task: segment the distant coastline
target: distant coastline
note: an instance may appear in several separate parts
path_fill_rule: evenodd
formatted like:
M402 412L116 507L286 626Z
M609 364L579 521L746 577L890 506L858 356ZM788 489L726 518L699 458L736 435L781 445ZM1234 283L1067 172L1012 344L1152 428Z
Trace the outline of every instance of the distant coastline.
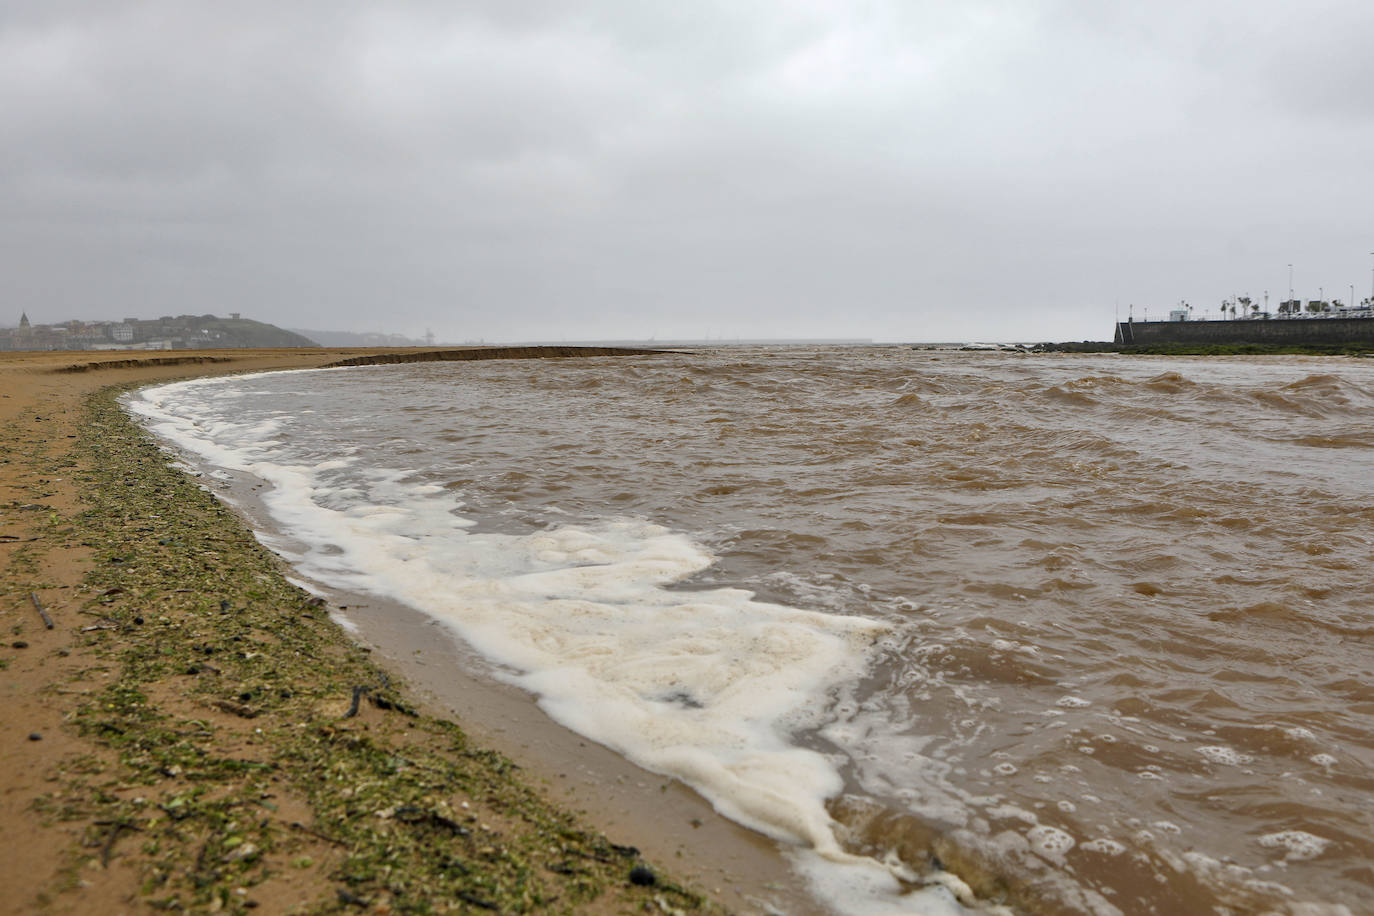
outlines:
M71 320L54 324L33 324L24 312L16 328L0 328L0 351L121 351L319 347L315 340L270 324L241 317L240 313L232 313L226 318L211 314L168 316L147 320L128 317L121 320Z

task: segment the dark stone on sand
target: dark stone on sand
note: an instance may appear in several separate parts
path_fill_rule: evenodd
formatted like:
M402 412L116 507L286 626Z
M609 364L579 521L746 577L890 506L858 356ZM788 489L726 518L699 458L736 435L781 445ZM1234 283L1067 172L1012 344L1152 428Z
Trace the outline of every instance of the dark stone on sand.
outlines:
M28 642L21 640L17 640L12 643L12 647L16 649L23 649L28 647Z
M656 876L652 870L642 865L638 865L631 869L629 873L629 879L632 884L639 886L651 886L655 884L657 879Z
M142 625L144 622L144 618L141 616L136 616L133 622L137 625Z
M38 741L42 739L42 734L35 732L33 732L28 735L28 740L33 741Z

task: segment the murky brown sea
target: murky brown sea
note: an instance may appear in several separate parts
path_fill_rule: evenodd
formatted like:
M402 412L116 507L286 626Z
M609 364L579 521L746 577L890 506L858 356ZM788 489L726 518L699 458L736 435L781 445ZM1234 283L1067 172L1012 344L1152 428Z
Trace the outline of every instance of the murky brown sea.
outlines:
M798 740L834 755L849 789L831 804L853 849L953 867L980 890L1033 912L1217 913L1296 912L1309 902L1374 913L1374 364L1333 358L1186 359L1028 355L879 348L715 351L641 359L425 365L373 370L367 386L412 404L363 436L390 459L428 468L431 480L458 491L482 525L511 529L620 515L648 518L705 543L720 560L686 587L733 584L788 605L896 620L868 678L836 698L835 722Z

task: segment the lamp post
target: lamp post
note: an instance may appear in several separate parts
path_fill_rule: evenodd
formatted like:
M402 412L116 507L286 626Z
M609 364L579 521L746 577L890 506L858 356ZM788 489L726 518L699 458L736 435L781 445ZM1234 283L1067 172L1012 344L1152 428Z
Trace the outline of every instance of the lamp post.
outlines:
M1291 307L1291 303L1293 299L1293 265L1288 263L1289 279L1289 286L1288 299Z

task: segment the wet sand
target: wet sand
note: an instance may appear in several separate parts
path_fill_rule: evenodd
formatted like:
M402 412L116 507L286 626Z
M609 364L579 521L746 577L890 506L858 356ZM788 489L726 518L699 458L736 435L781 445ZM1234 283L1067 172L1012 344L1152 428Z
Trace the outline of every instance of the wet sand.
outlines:
M0 717L0 877L11 912L105 913L140 909L139 887L147 881L135 850L139 841L120 838L120 825L52 815L53 800L63 795L59 777L87 758L110 762L111 752L71 724L78 709L101 683L119 676L92 625L92 550L80 544L81 468L75 448L89 395L107 386L234 372L318 367L354 357L406 351L288 349L158 353L0 353L0 428L5 429L0 456L0 566L5 572L0 604L6 625ZM548 796L620 845L638 847L651 862L736 912L760 912L780 904L797 913L809 908L773 844L724 820L684 786L642 771L551 723L521 693L463 670L471 661L452 640L438 638L423 615L355 596L331 595L390 671L414 687L409 699L427 713L456 717L474 741L510 756ZM254 889L254 903L279 913L335 897L328 844L302 838L315 846L315 867L299 866ZM246 723L228 714L214 719L228 742L254 743ZM634 902L618 889L579 911L612 912ZM370 710L353 721L402 741ZM172 715L185 699L170 692L147 699ZM34 591L56 626L47 630L31 601ZM309 825L310 810L301 807L294 816ZM50 532L76 528L78 535L59 538ZM130 821L125 837L142 829Z

